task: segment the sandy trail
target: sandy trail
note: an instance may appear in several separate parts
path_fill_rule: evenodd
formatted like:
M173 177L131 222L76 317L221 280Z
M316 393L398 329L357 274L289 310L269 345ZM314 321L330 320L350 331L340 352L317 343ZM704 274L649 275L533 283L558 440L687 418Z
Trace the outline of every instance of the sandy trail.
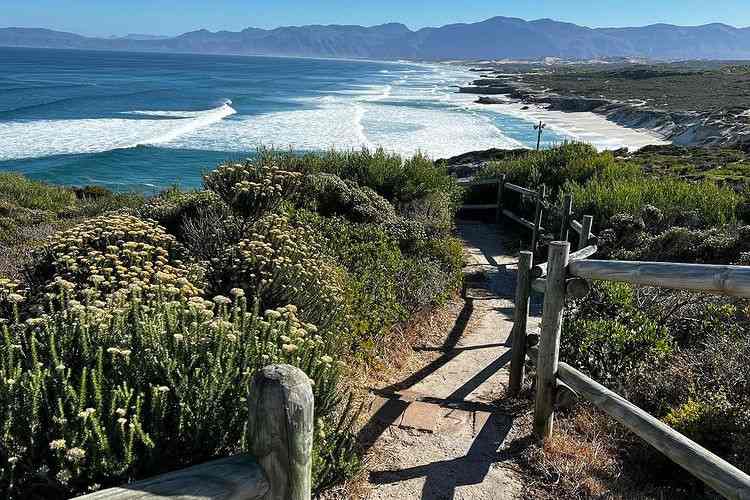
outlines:
M512 464L514 452L509 445L519 434L512 417L495 406L507 387L510 356L509 337L511 332L515 283L515 258L507 254L496 226L466 223L460 226L459 233L466 243L466 286L453 324L446 324L442 335L425 340L425 345L417 346L419 365L401 380L376 390L370 408L368 428L374 440L368 461L369 485L363 498L371 500L448 499L500 500L521 498L525 483Z

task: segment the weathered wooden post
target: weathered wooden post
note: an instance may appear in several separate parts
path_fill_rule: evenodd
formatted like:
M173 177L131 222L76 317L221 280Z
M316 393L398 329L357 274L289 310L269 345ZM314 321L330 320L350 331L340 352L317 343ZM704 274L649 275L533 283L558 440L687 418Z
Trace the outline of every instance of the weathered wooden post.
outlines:
M568 241L555 241L550 243L548 256L546 286L543 309L541 330L536 368L537 372L537 377L534 419L534 432L542 440L549 438L552 432L559 352L559 348L566 289L566 278L570 245Z
M569 229L570 221L572 213L572 208L573 200L572 195L566 194L563 198L563 202L561 214L560 241L568 241Z
M522 251L519 256L515 299L514 322L512 333L512 354L509 378L509 392L511 396L516 396L520 392L524 376L524 369L526 354L526 332L528 316L531 275L533 264L533 253L529 251Z
M497 202L496 217L496 224L499 224L502 219L503 201L503 195L504 187L506 179L506 174L502 174L498 180Z
M268 479L270 490L262 500L311 500L311 483L314 403L311 382L305 373L298 368L287 365L272 365L264 368L257 373L253 381L249 399L249 412L248 423L250 451L260 464Z
M579 250L588 246L591 239L593 222L593 216L589 215L584 215L582 222L582 228L581 232L579 236L578 248Z
M534 226L532 234L531 252L535 254L539 236L543 211L543 205L546 194L546 186L542 185L540 189L537 191L534 220Z

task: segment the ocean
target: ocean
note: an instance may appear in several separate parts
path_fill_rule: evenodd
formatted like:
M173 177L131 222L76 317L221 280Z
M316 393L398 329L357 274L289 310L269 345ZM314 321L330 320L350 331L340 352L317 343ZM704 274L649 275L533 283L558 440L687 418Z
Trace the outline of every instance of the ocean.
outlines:
M0 48L0 171L19 171L33 178L66 185L100 184L115 190L154 192L174 184L189 189L200 185L201 175L221 162L251 156L259 145L302 151L380 146L407 156L420 151L436 159L490 147L508 148L536 146L533 118L505 113L473 103L477 96L457 93L457 87L476 77L468 69L449 65L283 58ZM546 129L543 142L546 146L574 137L560 129Z

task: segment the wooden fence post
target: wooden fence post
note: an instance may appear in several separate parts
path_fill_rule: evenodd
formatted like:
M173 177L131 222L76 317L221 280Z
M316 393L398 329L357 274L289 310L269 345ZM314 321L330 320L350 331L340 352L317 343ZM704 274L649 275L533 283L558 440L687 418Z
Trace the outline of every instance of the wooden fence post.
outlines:
M589 240L591 239L593 222L593 216L589 215L584 215L582 222L582 228L581 232L579 236L578 249L582 249L589 245Z
M515 298L514 321L512 333L512 354L509 381L509 392L511 396L516 396L520 392L524 376L524 369L526 354L526 332L528 316L531 275L533 264L533 253L528 251L522 251L519 256L518 265L516 293Z
M561 216L560 241L567 241L569 233L569 226L572 213L572 209L573 199L571 194L564 195Z
M270 365L258 372L253 380L249 400L248 428L249 432L250 451L264 470L270 485L270 490L262 500L311 500L311 484L314 400L311 383L307 375L298 368L287 365Z
M498 180L497 202L496 219L496 224L499 224L502 218L503 202L503 194L506 177L506 174L502 174Z
M565 303L566 279L570 245L567 241L550 242L548 256L546 285L537 363L537 379L534 418L534 432L542 440L549 438L552 432L557 372L559 356L559 349L563 312Z
M542 185L540 189L537 192L534 220L534 226L532 235L531 250L532 253L535 253L538 242L543 210L542 208L546 194L546 186Z

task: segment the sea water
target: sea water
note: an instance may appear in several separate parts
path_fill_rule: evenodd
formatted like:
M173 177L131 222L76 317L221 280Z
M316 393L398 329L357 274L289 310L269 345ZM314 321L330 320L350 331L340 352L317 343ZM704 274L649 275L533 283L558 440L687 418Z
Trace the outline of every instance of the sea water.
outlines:
M11 48L0 48L0 171L20 171L33 178L66 185L100 184L116 190L154 191L176 184L186 188L200 186L201 175L221 162L248 157L260 145L302 151L379 146L407 156L419 151L437 159L490 147L515 148L537 145L533 119L505 113L474 103L476 96L457 93L458 86L468 83L475 75L463 68L449 65L260 57L133 53ZM561 131L545 130L543 144L559 143L570 137Z

